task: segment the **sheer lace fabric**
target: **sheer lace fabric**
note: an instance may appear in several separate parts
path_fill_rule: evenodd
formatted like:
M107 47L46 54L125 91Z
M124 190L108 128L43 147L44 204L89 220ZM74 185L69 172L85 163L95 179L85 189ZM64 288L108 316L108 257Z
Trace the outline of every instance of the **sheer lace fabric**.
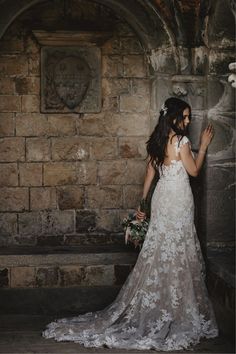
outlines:
M72 341L80 343L87 347L99 347L106 346L112 348L167 351L183 349L198 343L202 337L209 338L218 336L218 330L212 306L210 302L205 284L205 269L199 242L196 233L194 225L194 205L188 175L182 164L181 160L172 160L170 165L164 166L160 172L160 179L157 184L152 199L151 216L149 228L141 251L134 267L114 302L103 310L71 318L65 318L49 324L43 334L44 338L53 338L58 341ZM190 143L185 136L176 147L177 156L183 144Z

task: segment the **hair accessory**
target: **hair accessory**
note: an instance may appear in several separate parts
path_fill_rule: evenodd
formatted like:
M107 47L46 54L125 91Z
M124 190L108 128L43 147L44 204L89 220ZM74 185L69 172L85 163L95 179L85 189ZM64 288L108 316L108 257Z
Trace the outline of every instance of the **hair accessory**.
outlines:
M168 110L167 106L165 106L164 102L161 107L161 111L163 112L163 116L165 116L166 115Z

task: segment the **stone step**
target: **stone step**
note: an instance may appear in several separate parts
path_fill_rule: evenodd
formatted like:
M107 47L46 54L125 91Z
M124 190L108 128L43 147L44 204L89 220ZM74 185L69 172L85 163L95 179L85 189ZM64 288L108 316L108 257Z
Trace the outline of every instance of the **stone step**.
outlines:
M0 282L1 286L0 295L0 313L7 314L48 314L55 315L58 313L66 315L98 310L103 308L113 301L127 277L136 261L138 252L130 247L115 245L87 245L76 247L48 247L36 248L26 247L2 249L0 253Z
M48 248L34 248L28 247L2 250L0 256L0 283L3 288L34 288L51 287L92 286L110 286L122 284L135 263L138 254L130 248L114 245L98 245L96 246L64 247Z

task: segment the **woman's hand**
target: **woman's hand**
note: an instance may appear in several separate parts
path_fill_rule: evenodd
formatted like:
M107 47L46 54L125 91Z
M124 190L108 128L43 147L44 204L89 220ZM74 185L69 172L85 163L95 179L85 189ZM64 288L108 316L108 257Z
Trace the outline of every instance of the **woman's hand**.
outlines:
M141 220L140 221L145 219L146 218L146 214L145 213L140 211L140 207L138 207L136 214L136 216L137 220Z
M207 149L207 148L211 141L213 137L214 133L214 129L212 125L213 124L209 124L206 129L202 132L201 136L201 140L200 147L202 149Z

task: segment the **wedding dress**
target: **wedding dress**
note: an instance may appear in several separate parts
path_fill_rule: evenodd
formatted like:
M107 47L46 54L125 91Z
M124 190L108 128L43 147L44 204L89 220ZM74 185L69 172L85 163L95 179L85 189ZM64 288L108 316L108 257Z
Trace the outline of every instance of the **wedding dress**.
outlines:
M151 215L149 227L144 243L134 267L114 302L104 309L75 317L62 319L49 324L43 334L44 338L53 338L58 341L72 341L80 343L87 347L107 347L112 348L166 351L179 350L199 343L201 337L212 338L218 336L218 330L213 310L208 295L205 283L205 269L199 242L194 225L194 209L193 198L188 175L181 161L176 159L171 161L170 165L164 165L160 171L160 178L155 188L152 198ZM179 145L175 145L177 157L182 145L190 141L184 136Z

